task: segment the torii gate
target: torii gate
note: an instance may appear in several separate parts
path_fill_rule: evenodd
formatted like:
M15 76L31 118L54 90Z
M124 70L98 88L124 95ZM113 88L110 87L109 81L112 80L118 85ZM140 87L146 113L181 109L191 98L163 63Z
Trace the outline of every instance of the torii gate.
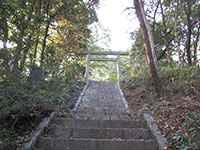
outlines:
M80 104L85 93L85 92L89 86L89 71L90 61L114 61L116 65L117 79L118 80L117 84L120 94L121 92L123 103L124 103L126 108L128 109L128 105L123 95L123 93L120 87L120 83L119 85L120 80L120 76L119 61L120 56L127 56L130 54L127 52L115 51L111 51L95 52L88 51L86 52L79 53L75 53L72 55L81 56L86 56L86 60L85 75L86 85L83 90L79 97L78 101L75 106L73 112L77 112L76 111ZM115 58L91 58L91 56L118 56Z
M89 73L90 61L110 61L115 62L116 67L117 79L119 85L120 77L119 61L120 56L123 56L121 55L126 56L130 54L128 52L112 51L95 52L89 52L89 51L85 53L82 53L82 55L86 55L86 66L85 75L85 79L88 83L89 79ZM90 56L118 56L115 58L93 58Z

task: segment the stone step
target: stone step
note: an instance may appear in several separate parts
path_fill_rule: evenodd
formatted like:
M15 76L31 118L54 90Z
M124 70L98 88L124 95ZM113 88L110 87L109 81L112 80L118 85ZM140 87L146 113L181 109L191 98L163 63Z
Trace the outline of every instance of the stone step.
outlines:
M34 148L34 150L40 149L45 150L70 150L69 147L69 140L65 138L61 138L45 137L40 137L37 142Z
M69 139L61 138L43 138L45 137L41 138L40 139L36 146L35 150L38 148L45 150L157 150L159 149L157 144L154 140L150 140L132 139L127 140L117 139L94 139L74 138Z
M57 125L63 126L67 128L83 128L88 129L105 128L146 128L147 126L146 121L142 120L135 120L129 121L131 120L91 120L71 119L62 118L58 118L53 121L54 124L59 124Z
M86 138L103 139L113 139L117 138L124 139L148 139L153 138L151 133L148 129L140 128L132 128L134 129L126 128L106 128L102 129L74 129L72 133L72 137L75 138Z
M66 128L62 126L56 125L52 125L45 131L45 135L47 136L54 137L58 137L69 138L70 136L78 138L87 138L106 139L119 138L124 139L148 139L152 138L152 134L151 133L148 129L142 128L112 128L92 129L74 128Z
M90 113L88 111L82 112L84 111L77 111L75 115L76 119L90 119L95 118L97 120L140 120L144 119L143 116L140 115L135 113L136 114L124 113L120 113L118 109L116 112L112 112L111 110L111 112L105 111L105 113L101 113L93 111L94 112Z
M155 141L153 140L143 140L131 139L127 140L117 139L109 139L111 140L105 139L86 139L74 138L69 141L69 146L70 150L158 150L158 147Z
M72 136L72 134L73 128L67 128L63 126L54 124L50 125L46 130L45 128L44 136L55 137L55 138L59 137L68 138L71 136Z

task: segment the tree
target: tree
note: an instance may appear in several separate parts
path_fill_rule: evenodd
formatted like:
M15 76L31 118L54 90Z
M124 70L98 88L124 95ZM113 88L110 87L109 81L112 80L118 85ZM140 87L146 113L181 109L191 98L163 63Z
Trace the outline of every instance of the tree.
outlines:
M157 59L155 53L154 46L153 37L151 33L149 24L148 23L145 15L144 8L142 0L134 0L134 3L136 11L137 16L140 23L143 34L145 46L147 58L147 62L149 66L150 74L154 84L156 92L157 92L158 96L160 96L161 92L161 85L160 83L158 74L157 69Z
M195 64L197 60L196 55L196 50L199 46L199 42L198 41L197 43L199 30L198 31L199 25L199 11L200 5L198 0L185 1L177 0L164 0L160 5L160 12L163 19L158 21L156 25L158 30L161 30L159 31L154 31L161 35L163 35L162 39L167 39L164 44L166 48L162 51L165 53L168 51L171 58L175 55L179 55L179 63L182 64L186 64L190 65ZM164 24L161 27L160 24Z
M20 78L24 75L24 77L27 77L27 73L34 67L36 66L40 67L44 70L49 70L48 67L56 65L59 69L64 63L68 63L67 59L71 60L66 56L68 52L82 51L86 50L91 36L89 26L91 24L97 20L96 14L94 9L89 2L87 3L82 0L30 0L24 1L16 0L3 0L0 4L0 43L3 43L4 50L0 50L0 54L2 57L5 56L3 64L6 66L8 72L12 72L13 77ZM8 44L11 48L7 48Z

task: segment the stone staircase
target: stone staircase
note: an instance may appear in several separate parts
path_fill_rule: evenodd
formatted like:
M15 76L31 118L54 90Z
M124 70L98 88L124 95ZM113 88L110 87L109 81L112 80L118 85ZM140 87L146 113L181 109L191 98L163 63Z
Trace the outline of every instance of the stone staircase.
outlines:
M35 146L34 150L159 150L158 145L154 137L148 128L146 122L143 117L126 117L126 119L107 120L99 120L85 119L73 117L65 116L58 116L53 119L51 123L47 129L45 129L45 133L39 138Z

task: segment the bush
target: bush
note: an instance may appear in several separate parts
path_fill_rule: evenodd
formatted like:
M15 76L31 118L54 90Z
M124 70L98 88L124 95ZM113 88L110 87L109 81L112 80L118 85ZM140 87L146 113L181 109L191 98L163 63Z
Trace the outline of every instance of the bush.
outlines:
M47 103L57 105L66 104L69 102L70 98L70 91L73 87L74 88L80 84L80 88L82 88L83 84L82 82L74 81L66 82L65 80L57 79L53 79L55 80L46 81L40 84L40 86L36 89L32 88L32 85L28 82L21 82L1 83L0 88L0 116L12 113L22 114L27 113L25 114L29 114L29 111L35 106L39 104L41 105L45 103Z
M161 77L170 78L176 80L183 80L198 79L196 78L200 79L199 75L200 71L200 68L196 66L180 66L173 64L169 65L166 65L161 67L160 70Z
M22 80L14 81L8 81L10 82L5 81L0 83L0 144L13 145L13 143L18 142L17 137L24 136L34 128L40 122L42 118L47 116L50 112L55 111L62 109L64 109L60 111L69 111L74 105L83 87L84 83L80 81L76 81L72 80L71 81L62 79L55 78L48 81L41 82L37 88L33 88L31 82ZM74 95L76 96L74 99Z

